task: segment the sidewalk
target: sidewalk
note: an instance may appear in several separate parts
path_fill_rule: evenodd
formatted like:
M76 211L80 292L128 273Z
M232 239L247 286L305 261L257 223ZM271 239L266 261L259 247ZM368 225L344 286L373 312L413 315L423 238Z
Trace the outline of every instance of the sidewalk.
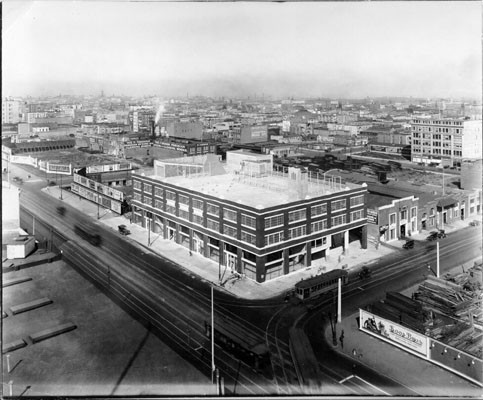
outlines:
M313 266L301 269L293 273L273 279L264 283L258 283L250 279L239 278L221 265L221 271L223 286L219 285L219 264L194 252L190 253L188 249L169 240L162 239L158 234L151 232L149 249L154 252L180 265L185 269L187 274L194 274L215 284L219 290L224 290L238 297L252 299L263 299L281 295L293 288L296 282L336 268L355 269L362 266L376 262L380 258L395 250L380 246L377 250L372 244L368 244L368 249L361 249L358 241L350 243L348 252L344 255L341 248L332 249L327 261L319 260ZM148 231L139 225L131 224L129 219L101 208L99 222L117 232L119 225L124 224L132 233L125 237L120 235L120 240L128 240L142 246L145 251L148 246ZM97 205L70 192L63 190L63 201L97 220ZM56 186L43 188L44 192L58 198L60 197L60 189Z
M419 233L414 233L409 237L405 239L394 240L389 242L380 242L383 247L395 249L402 249L402 246L406 243L406 239L410 239L418 241L425 241L429 234L438 230L439 229L435 228L430 230L424 230ZM468 227L470 224L470 222L475 220L480 222L481 225L482 219L482 214L471 217L471 219L463 220L458 220L454 221L450 224L445 224L443 228L446 234Z
M342 348L340 342L333 347L338 352L376 371L412 389L422 396L460 397L464 396L481 397L482 389L462 378L430 362L409 353L397 347L376 338L359 330L357 319L360 313L355 313L343 319L341 324L338 323L336 337L339 338L344 329L344 342ZM330 325L326 328L325 335L328 343L332 343L332 333ZM419 284L401 292L410 297L412 293L416 291ZM460 272L461 266L457 266L450 272ZM473 261L464 264L469 267L473 265Z

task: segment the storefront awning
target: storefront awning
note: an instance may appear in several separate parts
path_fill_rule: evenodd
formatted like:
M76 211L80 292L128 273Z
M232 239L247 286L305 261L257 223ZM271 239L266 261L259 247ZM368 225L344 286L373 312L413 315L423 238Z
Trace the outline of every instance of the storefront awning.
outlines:
M454 199L449 197L445 197L447 198L440 199L437 204L437 207L442 208L450 207L455 205L457 202L458 201Z

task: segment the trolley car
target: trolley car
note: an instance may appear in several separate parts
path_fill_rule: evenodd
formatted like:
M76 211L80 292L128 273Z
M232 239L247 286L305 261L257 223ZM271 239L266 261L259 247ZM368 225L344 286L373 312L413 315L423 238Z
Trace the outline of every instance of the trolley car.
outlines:
M342 285L348 284L348 274L347 270L337 269L324 274L298 282L295 286L295 296L303 301L311 300L337 288L339 277L342 281Z
M263 337L260 337L241 326L232 320L225 317L217 318L215 321L214 334L216 343L226 351L247 364L259 372L263 371L270 366L270 359L269 352ZM205 320L204 324L205 328L205 335L211 339L211 324Z
M100 246L102 240L100 235L92 229L90 228L86 228L79 225L75 225L74 228L75 233L87 241L94 246Z

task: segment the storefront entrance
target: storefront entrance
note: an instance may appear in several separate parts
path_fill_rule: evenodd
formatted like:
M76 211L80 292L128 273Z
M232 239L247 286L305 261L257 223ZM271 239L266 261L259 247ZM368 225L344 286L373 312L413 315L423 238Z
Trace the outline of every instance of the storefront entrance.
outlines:
M237 255L233 254L229 252L225 251L225 253L226 267L230 269L231 273L232 272L236 271L237 259Z

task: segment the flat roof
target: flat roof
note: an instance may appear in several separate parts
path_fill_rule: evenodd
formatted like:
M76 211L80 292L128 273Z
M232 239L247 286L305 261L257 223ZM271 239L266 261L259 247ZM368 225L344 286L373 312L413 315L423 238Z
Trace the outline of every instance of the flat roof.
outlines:
M263 209L298 201L304 199L299 196L296 188L295 181L291 180L286 177L273 175L262 177L248 177L227 173L229 174L216 175L212 176L195 174L190 176L179 176L164 178L157 176L150 176L150 177L179 187L188 189L218 198L236 202L240 204L259 209ZM362 186L349 183L342 183L339 191L339 182L332 182L327 179L326 185L321 180L319 184L309 182L307 193L305 200L331 194L338 193L351 189L362 188Z

